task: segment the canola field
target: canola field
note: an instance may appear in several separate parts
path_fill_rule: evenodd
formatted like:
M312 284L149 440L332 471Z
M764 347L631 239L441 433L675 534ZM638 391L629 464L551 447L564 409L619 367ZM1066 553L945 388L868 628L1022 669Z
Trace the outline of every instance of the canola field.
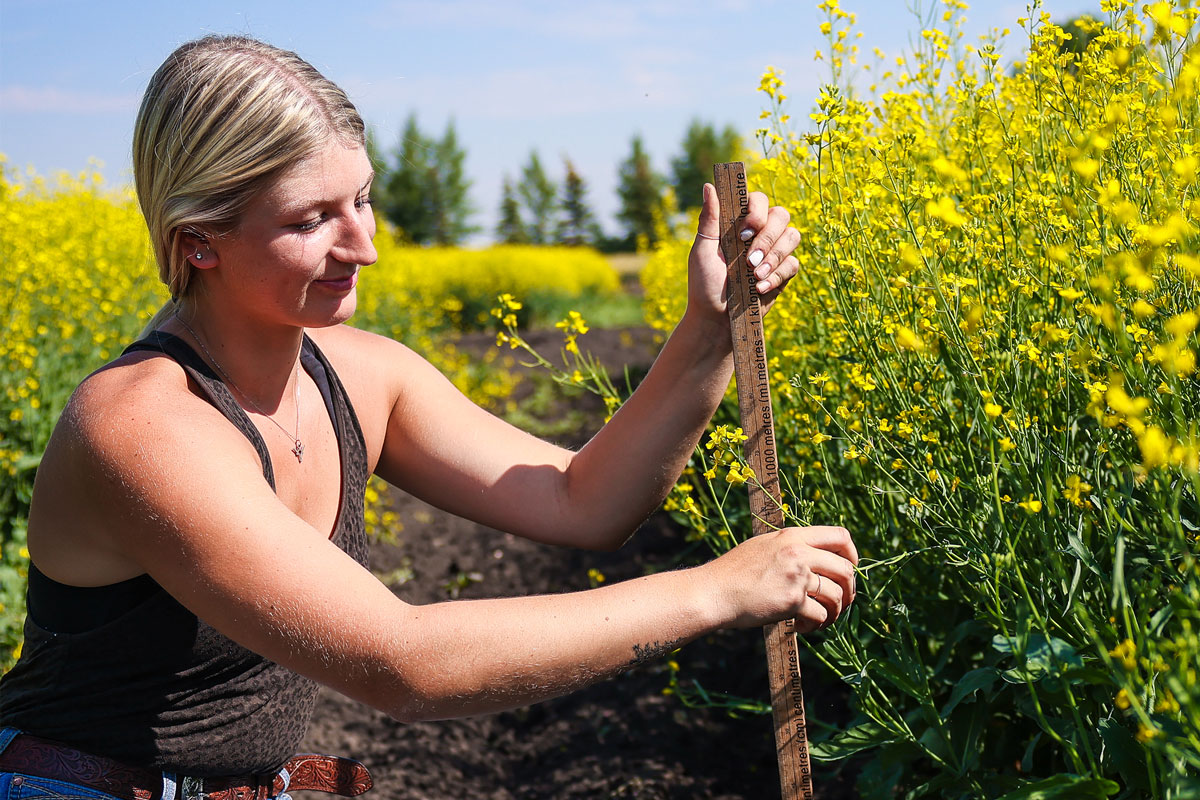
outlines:
M811 664L849 684L854 721L843 729L812 726L817 767L856 756L863 798L1197 798L1200 794L1200 388L1196 360L1200 314L1200 64L1194 3L1101 1L1099 18L1079 23L1086 47L1037 9L978 43L961 37L964 2L943 0L927 16L914 52L895 60L862 53L851 12L825 0L821 59L831 74L807 118L790 118L784 76L771 69L762 77L764 157L751 165L751 183L788 207L802 235L800 274L766 321L788 521L847 525L863 553L858 602L844 621L807 640ZM0 662L19 649L25 513L38 454L69 391L82 376L116 354L163 300L131 197L106 191L96 175L51 182L7 171L0 185L0 305L8 320L1 344L0 487ZM540 294L612 291L617 279L598 254L501 247L479 253L405 250L382 233L377 273L361 285L359 323L418 346L480 403L500 403L512 386L504 370L466 360L453 345L454 331L499 328L500 355L525 346L520 332ZM741 459L736 403L730 399L665 505L692 538L723 552L749 530L743 484L756 478ZM682 312L688 235L672 236L667 224L642 276L647 321L667 333ZM555 371L562 383L590 386L616 408L618 393L586 354L586 320L570 315L560 324L574 368ZM672 692L689 707L751 708L756 704L707 692L688 677L686 649L668 662ZM373 524L387 526L384 507L374 503Z
M833 73L801 134L786 117L783 76L769 70L763 77L765 159L755 166L751 182L787 205L802 236L800 274L767 321L787 511L795 521L845 524L865 557L859 599L849 619L812 645L817 658L853 686L856 722L813 749L822 760L871 753L859 783L864 797L1200 797L1200 481L1200 393L1196 370L1196 331L1200 316L1200 138L1197 131L1200 52L1194 45L1195 7L1105 0L1103 17L1082 23L1092 42L1082 54L1063 46L1068 33L1038 11L1016 23L1028 49L1011 69L1000 65L998 38L970 44L960 39L962 2L946 2L910 57L877 65L875 94L853 93L842 79L859 59L851 13L826 0L826 59ZM747 529L738 435L731 424L716 430L667 503L677 518L720 552ZM675 286L686 243L660 246L644 274L651 320L666 330L683 306Z

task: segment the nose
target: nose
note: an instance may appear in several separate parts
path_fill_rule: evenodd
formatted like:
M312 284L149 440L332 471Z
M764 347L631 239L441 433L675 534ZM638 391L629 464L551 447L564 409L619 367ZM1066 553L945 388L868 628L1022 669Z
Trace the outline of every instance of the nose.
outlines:
M376 231L376 222L370 207L347 216L338 241L331 254L341 262L366 266L376 262L378 255L372 241Z

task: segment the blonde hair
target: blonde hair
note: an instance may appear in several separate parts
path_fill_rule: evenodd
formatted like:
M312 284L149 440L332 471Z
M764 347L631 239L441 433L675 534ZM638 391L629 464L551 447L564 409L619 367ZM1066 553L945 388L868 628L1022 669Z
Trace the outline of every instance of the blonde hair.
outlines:
M150 331L171 314L173 302L189 293L192 269L182 245L184 234L224 236L236 229L239 217L253 196L293 165L321 149L333 138L349 146L365 144L364 122L344 92L296 54L243 36L208 36L179 46L150 79L137 116L133 139L133 166L136 192L149 232L160 276L173 298L146 326Z

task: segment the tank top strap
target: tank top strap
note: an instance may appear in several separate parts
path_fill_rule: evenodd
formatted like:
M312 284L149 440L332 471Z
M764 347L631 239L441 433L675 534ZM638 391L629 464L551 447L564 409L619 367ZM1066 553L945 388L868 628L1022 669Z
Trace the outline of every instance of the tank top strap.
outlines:
M209 402L227 418L253 445L260 459L264 478L274 491L275 485L273 466L268 448L259 431L236 400L224 382L192 348L182 339L169 333L156 330L125 348L123 354L141 351L161 352L175 360L204 392Z
M339 547L364 566L368 563L369 547L365 531L364 514L364 497L369 474L365 438L348 393L330 362L314 341L306 333L301 353L301 364L317 385L329 411L341 454L342 488L338 521L333 539Z

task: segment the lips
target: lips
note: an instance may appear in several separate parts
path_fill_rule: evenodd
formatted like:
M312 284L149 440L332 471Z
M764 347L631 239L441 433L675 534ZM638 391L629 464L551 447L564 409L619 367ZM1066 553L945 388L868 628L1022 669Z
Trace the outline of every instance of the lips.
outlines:
M357 270L353 273L339 278L329 278L316 280L314 283L332 291L348 291L354 288L357 282Z

